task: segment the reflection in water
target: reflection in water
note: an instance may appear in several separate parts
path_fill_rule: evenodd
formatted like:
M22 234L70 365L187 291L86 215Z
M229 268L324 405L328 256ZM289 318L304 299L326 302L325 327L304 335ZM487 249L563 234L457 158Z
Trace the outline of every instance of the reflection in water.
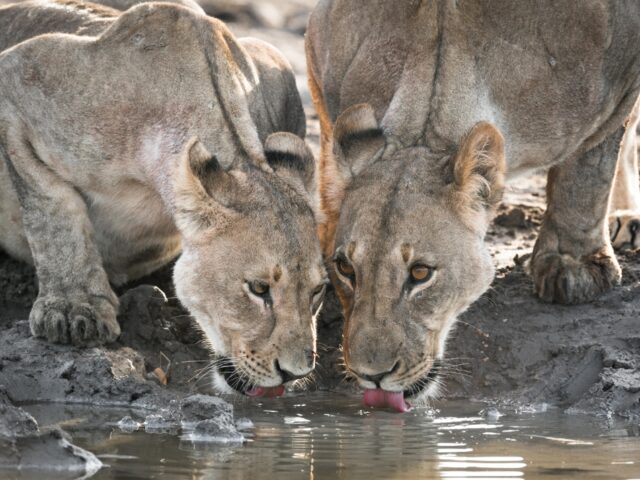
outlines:
M93 412L76 407L47 406L44 410L31 409L35 416L53 423L64 421L79 445L96 453L109 467L98 473L93 479L154 478L215 480L220 479L244 480L335 479L363 480L382 479L459 479L584 478L628 479L640 477L640 444L637 429L627 424L605 424L595 418L563 414L559 411L531 414L478 416L483 405L454 402L441 403L437 412L421 410L402 415L385 411L363 410L358 398L325 393L313 393L308 396L263 400L262 404L244 403L236 405L237 417L251 417L256 427L248 432L249 441L243 446L226 446L189 443L169 434L122 433L113 425L124 415L136 416L136 412L112 411L108 419L96 419ZM57 416L51 417L50 409L56 409Z

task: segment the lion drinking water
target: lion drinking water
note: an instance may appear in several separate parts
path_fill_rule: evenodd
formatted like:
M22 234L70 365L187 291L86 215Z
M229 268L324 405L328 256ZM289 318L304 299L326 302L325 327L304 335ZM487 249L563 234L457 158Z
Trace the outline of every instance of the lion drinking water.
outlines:
M310 18L306 44L310 86L321 123L320 189L326 221L320 228L324 252L335 264L333 277L345 311L343 346L347 368L367 390L364 401L371 405L390 405L402 411L408 408L405 398L417 401L435 394L447 337L457 317L491 285L494 269L483 239L503 192L505 181L532 169L549 168L548 207L531 260L531 271L538 296L545 301L569 304L588 301L619 282L621 273L609 236L608 208L625 122L640 92L640 6L639 2L605 0L557 3L545 0L523 2L470 0L384 1L321 0ZM638 246L636 235L640 210L636 156L621 155L611 220L616 246ZM623 150L635 151L636 117L632 117Z
M282 394L282 384L312 371L315 359L315 316L324 291L325 274L316 234L313 199L315 189L313 157L301 138L305 131L304 114L290 65L273 47L254 39L235 39L223 24L194 10L169 4L145 4L124 13L89 3L63 1L27 2L0 8L0 156L0 246L14 256L35 264L40 290L29 317L32 334L54 342L87 345L113 341L121 332L116 319L118 300L110 286L143 276L168 262L181 252L174 274L177 295L194 316L218 356L213 380L221 391L260 395Z

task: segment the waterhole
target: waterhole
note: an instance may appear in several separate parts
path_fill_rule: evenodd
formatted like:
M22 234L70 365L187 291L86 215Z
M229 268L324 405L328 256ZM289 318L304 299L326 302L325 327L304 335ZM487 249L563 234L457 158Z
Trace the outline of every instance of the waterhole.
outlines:
M247 441L243 444L205 444L185 440L180 431L145 432L140 430L125 434L116 424L125 415L143 422L145 413L130 410L60 405L31 405L26 407L43 427L59 424L73 436L74 443L96 454L105 466L91 479L249 479L253 480L322 479L464 479L473 478L520 479L579 478L640 479L640 443L638 422L567 413L542 405L505 409L469 402L441 402L432 409L417 409L405 415L363 407L358 397L331 393L315 393L256 402L240 401L235 404L236 418L248 417L253 425L244 424ZM8 473L9 478L44 478L37 475ZM47 478L75 478L67 475L55 477L48 474Z

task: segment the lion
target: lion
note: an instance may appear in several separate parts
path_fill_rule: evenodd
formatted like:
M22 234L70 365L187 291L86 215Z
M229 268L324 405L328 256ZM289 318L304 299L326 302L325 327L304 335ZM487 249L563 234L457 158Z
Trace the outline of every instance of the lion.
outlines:
M324 255L335 264L331 275L344 309L343 351L347 368L365 390L364 402L369 405L388 405L402 411L435 395L442 375L445 344L458 316L489 288L495 272L483 238L503 194L505 182L534 169L548 168L548 208L529 264L537 295L544 301L571 304L589 301L619 282L622 275L609 238L607 211L626 119L640 93L640 3L608 0L558 4L545 0L527 2L467 0L448 2L431 0L406 2L321 0L310 17L306 40L310 90L321 121L320 194L325 220L319 227ZM629 233L639 217L637 164L623 154L619 167L615 211L610 221ZM629 128L625 143L635 143L635 125Z
M152 272L180 255L173 273L178 298L195 318L215 354L213 382L220 392L254 395L282 395L285 383L308 374L315 366L315 321L327 280L316 230L316 185L313 156L304 141L305 118L291 66L276 49L257 39L235 39L223 23L180 5L142 4L122 14L104 6L67 1L27 2L0 8L0 28L4 51L0 55L0 246L11 255L35 265L40 290L28 318L33 335L58 343L86 346L111 342L119 336L118 300L112 288Z

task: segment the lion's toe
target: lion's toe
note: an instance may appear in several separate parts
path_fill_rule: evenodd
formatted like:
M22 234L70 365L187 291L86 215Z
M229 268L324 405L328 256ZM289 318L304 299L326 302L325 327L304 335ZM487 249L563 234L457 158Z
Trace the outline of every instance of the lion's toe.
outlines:
M536 256L532 261L531 266L537 295L544 302L566 304L576 304L590 301L620 282L621 276L621 271L616 259L604 253L599 253L578 259L554 252Z
M635 249L640 248L640 212L617 212L609 217L609 228L611 241L613 246L616 250Z
M97 300L94 305L90 302L79 302L57 297L38 298L35 302L30 315L30 325L33 336L44 338L53 343L68 344L79 346L88 346L113 342L120 334L120 328L116 318L115 308L103 300Z

